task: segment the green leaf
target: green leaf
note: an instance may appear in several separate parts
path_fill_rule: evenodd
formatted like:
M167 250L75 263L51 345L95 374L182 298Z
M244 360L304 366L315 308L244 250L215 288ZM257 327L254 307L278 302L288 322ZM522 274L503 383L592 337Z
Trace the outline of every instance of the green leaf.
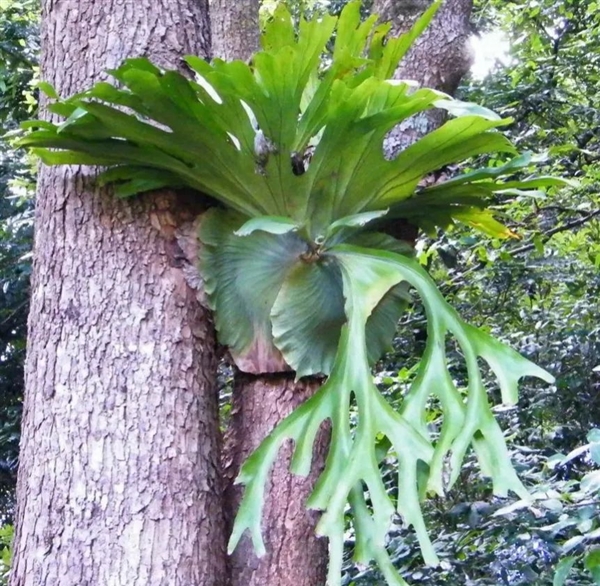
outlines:
M297 231L300 227L296 222L284 217L262 216L257 218L253 218L249 220L237 230L236 229L235 235L240 236L247 236L258 230L274 234L284 234L293 231Z
M593 578L596 585L600 585L600 548L595 548L586 554L584 560L584 564L585 568L589 571Z
M279 235L257 230L247 236L241 237L234 234L247 220L243 216L212 209L203 218L198 236L203 244L201 255L202 274L205 280L205 289L213 308L217 308L215 323L221 343L228 346L235 363L242 371L255 373L276 372L289 369L280 353L273 344L270 315L272 308L287 275L299 261L301 255L306 252L306 244L291 232Z
M392 76L398 64L412 46L418 37L422 34L432 21L444 0L435 0L429 7L416 21L412 28L406 33L394 39L389 39L383 49L381 61L377 70L377 74L385 79Z
M355 560L364 564L375 559L390 584L403 584L386 552L385 539L394 509L380 477L378 451L382 436L388 438L398 459L398 487L397 512L415 529L426 563L436 564L437 557L427 534L420 506L420 476L428 469L427 481L431 490L442 492L454 482L468 445L474 445L484 473L492 477L495 493L504 495L510 489L525 497L526 493L512 468L502 432L491 413L477 358L485 359L498 377L504 400L515 399L517 380L523 376L538 376L551 382L550 375L483 333L463 323L443 299L428 276L417 262L397 254L341 245L331 250L330 258L339 264L343 281L347 324L343 326L338 350L330 377L319 391L283 421L245 462L237 481L246 485L244 496L234 527L229 549L234 549L244 531L249 529L258 555L264 552L260 526L265 484L269 470L282 444L290 437L296 444L291 471L306 476L311 468L313 442L323 421L330 420L332 428L332 439L326 465L308 502L309 506L323 511L317 532L329 538L331 556L328 581L333 585L339 584L345 531L345 510L349 503L354 516L356 537ZM390 289L404 280L412 284L423 299L428 317L428 336L426 350L401 412L393 411L375 386L369 369L366 328L368 318ZM449 374L445 354L445 337L452 333L460 346L467 364L469 385L466 403ZM445 416L440 438L435 444L423 417L424 405L432 394L439 398ZM356 430L351 430L349 424L353 398L358 416ZM362 485L368 488L372 510L367 507Z
M330 237L338 231L344 228L363 227L369 223L384 216L388 213L388 209L384 210L371 212L365 212L341 218L330 225L327 233L326 238Z
M167 172L150 168L121 166L112 168L99 175L97 179L100 185L114 185L115 196L124 197L128 197L144 191L155 190L167 187L174 188L181 186L178 181L177 177Z
M269 20L267 22L261 40L262 47L267 50L278 50L282 48L293 44L295 39L295 31L291 16L284 4L279 4Z
M449 121L440 128L430 133L403 151L392 163L393 172L384 176L375 183L373 197L368 208L388 206L407 198L414 191L422 177L445 165L484 153L504 151L514 152L514 148L505 137L491 129L507 123L506 120L488 120L475 116L466 116Z
M569 556L562 559L557 565L553 581L553 586L564 586L567 578L572 568L576 561L576 558L573 556Z
M337 266L330 262L303 262L296 265L286 278L274 304L271 315L275 345L296 372L296 378L319 373L329 374L334 360L342 326L345 321L341 275Z
M45 94L49 97L53 99L60 99L54 87L50 83L43 81L37 82L37 87Z
M457 221L465 224L474 229L496 238L518 237L515 233L495 219L492 211L484 209L485 205L485 200L489 193L486 189L480 189L478 185L466 186L461 185L450 189L447 193L423 193L392 206L389 214L389 218L403 218L420 227L428 233L435 233L434 228L439 227L446 230Z
M441 3L436 1L407 36L385 42L388 26L376 26L374 17L361 22L359 2L349 2L338 19L329 16L309 21L300 18L298 35L293 31L292 18L281 6L266 27L262 50L253 57L252 66L242 62L205 61L191 56L186 60L199 76L191 82L176 71L162 71L146 59L130 59L110 73L123 87L119 89L104 81L66 101L50 104L51 111L68 119L63 124L43 126L23 139L20 145L41 148L45 161L54 164L76 161L129 168L134 174L116 190L126 196L159 185L155 180L145 184L139 177L142 169L154 169L174 187L187 186L205 193L252 219L261 216L284 217L299 225L307 225L313 239L326 233L331 224L348 216L380 211L411 196L424 176L443 165L479 154L513 149L504 137L492 129L508 121L496 120L487 111L447 98L440 104L453 112L467 115L450 122L408 148L394 161L385 161L381 146L386 133L401 121L438 103L442 94L429 89L414 90L406 83L390 83L387 79L414 38L426 26ZM321 72L322 56L327 53L327 44L336 26L336 40L326 68ZM437 210L438 222L449 226L453 215ZM81 153L80 157L54 155L55 149ZM309 145L315 150L307 163ZM525 181L526 189L537 184Z
M302 197L307 203L306 213L313 218L314 234L323 233L327 226L337 219L366 211L386 209L387 205L369 206L370 197L365 194L377 193L378 187L393 177L400 181L402 173L395 169L395 162L385 161L382 146L385 134L399 122L412 115L429 107L438 96L430 90L420 90L408 95L406 87L390 85L383 81L371 78L353 89L338 80L332 87L331 102L322 136L305 175L307 195Z

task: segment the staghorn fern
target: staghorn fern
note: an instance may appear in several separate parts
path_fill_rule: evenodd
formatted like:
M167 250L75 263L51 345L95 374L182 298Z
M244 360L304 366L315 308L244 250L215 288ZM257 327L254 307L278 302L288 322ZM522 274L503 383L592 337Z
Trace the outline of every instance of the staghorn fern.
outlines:
M376 26L376 16L361 23L358 2L349 3L340 16L300 22L297 32L286 9L278 8L262 34L263 49L248 63L186 58L196 77L191 81L175 71L162 71L144 59L130 59L111 73L120 86L102 82L76 96L50 104L49 111L66 119L60 124L32 120L20 144L34 149L47 164L89 164L109 167L98 178L122 197L160 188L190 187L216 198L226 209L212 209L203 217L199 237L203 244L200 263L220 337L241 369L259 374L293 368L298 378L319 373L330 375L321 390L283 421L245 462L237 481L247 486L229 545L233 550L244 531L249 530L259 556L264 550L260 527L265 481L279 448L288 437L296 440L292 471L306 475L310 469L313 441L322 422L331 420L332 435L327 464L307 505L324 511L317 530L330 541L329 584L339 585L346 505L351 506L356 534L355 559L363 564L375 559L390 584L405 584L394 569L384 546L394 508L384 489L378 465L378 437L385 436L397 458L400 491L396 511L416 530L426 563L437 562L422 516L420 502L424 492L443 493L456 479L466 450L473 444L484 473L492 477L495 492L526 494L510 463L503 436L489 406L477 361L482 357L497 376L504 402L515 403L519 377L536 376L550 382L552 377L505 346L460 320L404 245L380 231L401 217L428 230L449 227L456 220L501 238L513 235L485 208L492 194L513 189L533 189L562 183L555 178L510 179L531 163L531 155L520 155L497 129L511 121L475 105L464 103L430 89L413 89L411 84L388 80L415 37L426 27L441 3L437 0L406 36L388 40L389 25ZM428 341L417 375L399 413L390 408L373 383L369 366L389 347L396 321L408 301L409 284L424 301L428 320ZM388 130L411 116L436 106L456 117L388 161L381 146ZM501 167L486 167L429 187L419 187L422 179L437 168L478 155L501 152L517 155ZM456 387L447 369L445 339L452 335L465 355L469 381L465 394ZM425 424L426 403L431 395L438 397L444 414L440 437L435 442ZM350 410L355 402L358 414L356 429L350 427ZM368 489L372 506L367 506L363 486ZM333 49L327 49L335 31Z

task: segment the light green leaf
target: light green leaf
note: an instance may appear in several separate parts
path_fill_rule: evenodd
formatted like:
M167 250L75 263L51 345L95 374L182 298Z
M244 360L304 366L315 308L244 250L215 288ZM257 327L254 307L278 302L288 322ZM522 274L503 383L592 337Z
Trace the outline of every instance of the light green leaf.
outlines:
M496 220L490 210L483 210L472 207L462 206L462 209L457 209L453 211L452 218L461 222L471 227L492 237L499 238L518 238L517 234Z
M458 117L475 115L490 120L501 120L501 117L496 113L489 109L475 103L461 101L454 99L442 99L444 100L439 100L434 103L435 107L445 110L453 116Z
M557 177L541 176L538 176L518 181L510 181L497 186L502 188L495 191L501 193L505 190L533 190L542 187L564 187L566 186L575 187L579 184L575 181Z
M593 443L590 447L590 456L596 465L600 465L600 444L598 443Z
M328 230L327 237L330 237L342 228L355 227L362 227L373 221L386 215L389 209L371 212L365 212L341 218L330 225Z
M576 561L576 558L573 556L569 556L562 559L557 565L553 581L553 586L564 586L567 578L572 568Z
M293 44L295 39L295 32L293 23L290 15L284 4L279 4L267 22L261 40L262 48L268 50L278 50L282 48Z
M525 498L527 494L513 471L502 433L492 414L478 364L478 357L486 360L498 377L504 398L514 399L518 378L530 375L552 380L551 376L483 333L463 323L443 299L428 276L417 262L396 254L340 245L329 254L339 265L343 280L347 325L343 326L338 350L330 377L317 393L281 423L244 464L238 479L246 488L230 542L230 552L247 528L260 555L264 550L260 528L265 483L271 466L281 445L290 437L296 444L291 470L304 476L310 472L314 439L323 421L330 420L332 428L332 440L326 465L308 502L309 506L323 511L317 532L329 538L331 556L328 581L333 586L339 584L345 529L345 511L348 503L354 513L356 538L355 561L365 564L375 559L391 585L404 583L394 570L385 548L385 538L394 508L385 490L379 471L377 449L382 437L388 438L398 459L399 495L397 509L407 523L414 526L426 562L436 564L437 558L427 534L419 502L419 477L425 464L429 471L428 483L431 489L441 492L455 481L468 445L474 444L483 470L492 477L495 492L504 495L511 489ZM409 281L423 298L428 318L428 341L417 375L400 413L394 412L374 385L369 367L366 336L366 321L389 290L402 281ZM469 385L466 403L449 374L445 354L445 338L449 333L457 339L467 363ZM424 404L432 394L438 396L444 413L441 437L435 445L423 418ZM351 431L349 423L353 397L358 415L357 429ZM369 490L372 512L366 505L363 484Z
M488 179L492 179L513 174L528 166L532 165L536 161L532 152L526 152L514 157L504 165L498 166L480 168L470 172L459 175L456 177L448 180L441 184L428 188L429 191L446 188L451 185L460 184L467 182L471 183Z
M242 225L234 234L241 237L247 236L258 230L274 234L284 234L293 231L297 231L300 226L294 221L284 217L263 216L256 218L252 218Z
M50 83L43 81L41 81L36 84L39 89L45 94L49 97L53 99L60 99L54 87Z
M367 320L366 333L367 350L369 363L374 364L386 353L392 350L392 342L396 334L398 322L412 300L410 296L408 283L402 282L389 290L379 302Z

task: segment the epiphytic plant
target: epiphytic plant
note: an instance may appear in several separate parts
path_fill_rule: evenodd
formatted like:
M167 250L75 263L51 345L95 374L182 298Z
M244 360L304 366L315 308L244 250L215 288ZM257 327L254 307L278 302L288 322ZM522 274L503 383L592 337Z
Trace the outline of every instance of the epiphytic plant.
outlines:
M529 155L515 156L502 167L485 167L432 186L421 186L422 179L440 167L490 152L517 153L498 128L508 123L490 111L431 90L389 80L401 58L438 9L437 0L406 36L387 40L389 25L375 26L376 16L361 23L358 2L350 3L339 16L300 22L298 31L282 7L268 23L262 37L263 49L248 63L186 58L196 77L192 81L175 71L163 71L144 59L130 59L112 73L119 86L104 82L63 101L46 86L54 100L48 110L66 120L60 124L33 120L21 144L35 149L47 164L90 164L108 167L98 178L123 198L152 189L190 187L222 203L205 214L201 224L201 270L221 341L242 370L261 374L293 368L298 378L321 373L329 376L319 391L282 422L247 460L237 481L247 486L229 545L234 548L245 529L250 531L257 553L264 551L260 527L265 481L278 449L288 437L296 441L292 469L297 474L309 473L313 441L323 421L331 421L331 440L327 462L307 505L323 511L317 531L330 539L329 584L339 584L346 508L351 507L356 535L355 559L363 564L375 559L390 584L404 584L388 557L384 541L395 510L416 530L426 563L437 562L421 513L420 501L428 492L443 493L457 478L465 452L473 445L484 473L491 476L497 494L526 493L510 463L502 432L492 414L477 361L482 358L497 376L504 402L515 402L519 377L536 376L550 382L553 377L489 336L467 324L448 306L423 268L411 258L409 247L385 233L386 227L402 218L425 228L446 228L457 220L500 237L512 235L486 208L490 195L506 190L538 188L559 182L549 177L515 181L509 177L529 164ZM409 299L409 286L422 298L428 318L428 342L415 379L398 413L389 406L372 381L370 366L389 346L398 316ZM388 161L382 149L385 134L396 125L429 108L443 108L455 117ZM395 507L387 495L378 469L382 444L398 459L399 496ZM445 349L449 336L460 346L468 369L468 388L458 388L448 371ZM435 436L424 422L429 397L437 397L444 414L442 429ZM350 409L358 414L356 426L350 424Z

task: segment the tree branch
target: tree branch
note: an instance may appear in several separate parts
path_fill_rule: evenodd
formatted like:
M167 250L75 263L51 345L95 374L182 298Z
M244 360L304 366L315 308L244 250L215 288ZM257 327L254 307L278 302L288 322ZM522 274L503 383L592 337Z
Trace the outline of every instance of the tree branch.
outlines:
M576 228L586 223L595 217L600 216L600 210L596 210L588 214L583 217L556 227L542 234L543 241L546 242L554 235L558 233ZM535 248L535 243L529 243L531 244L524 245L511 251L512 256L521 254Z

